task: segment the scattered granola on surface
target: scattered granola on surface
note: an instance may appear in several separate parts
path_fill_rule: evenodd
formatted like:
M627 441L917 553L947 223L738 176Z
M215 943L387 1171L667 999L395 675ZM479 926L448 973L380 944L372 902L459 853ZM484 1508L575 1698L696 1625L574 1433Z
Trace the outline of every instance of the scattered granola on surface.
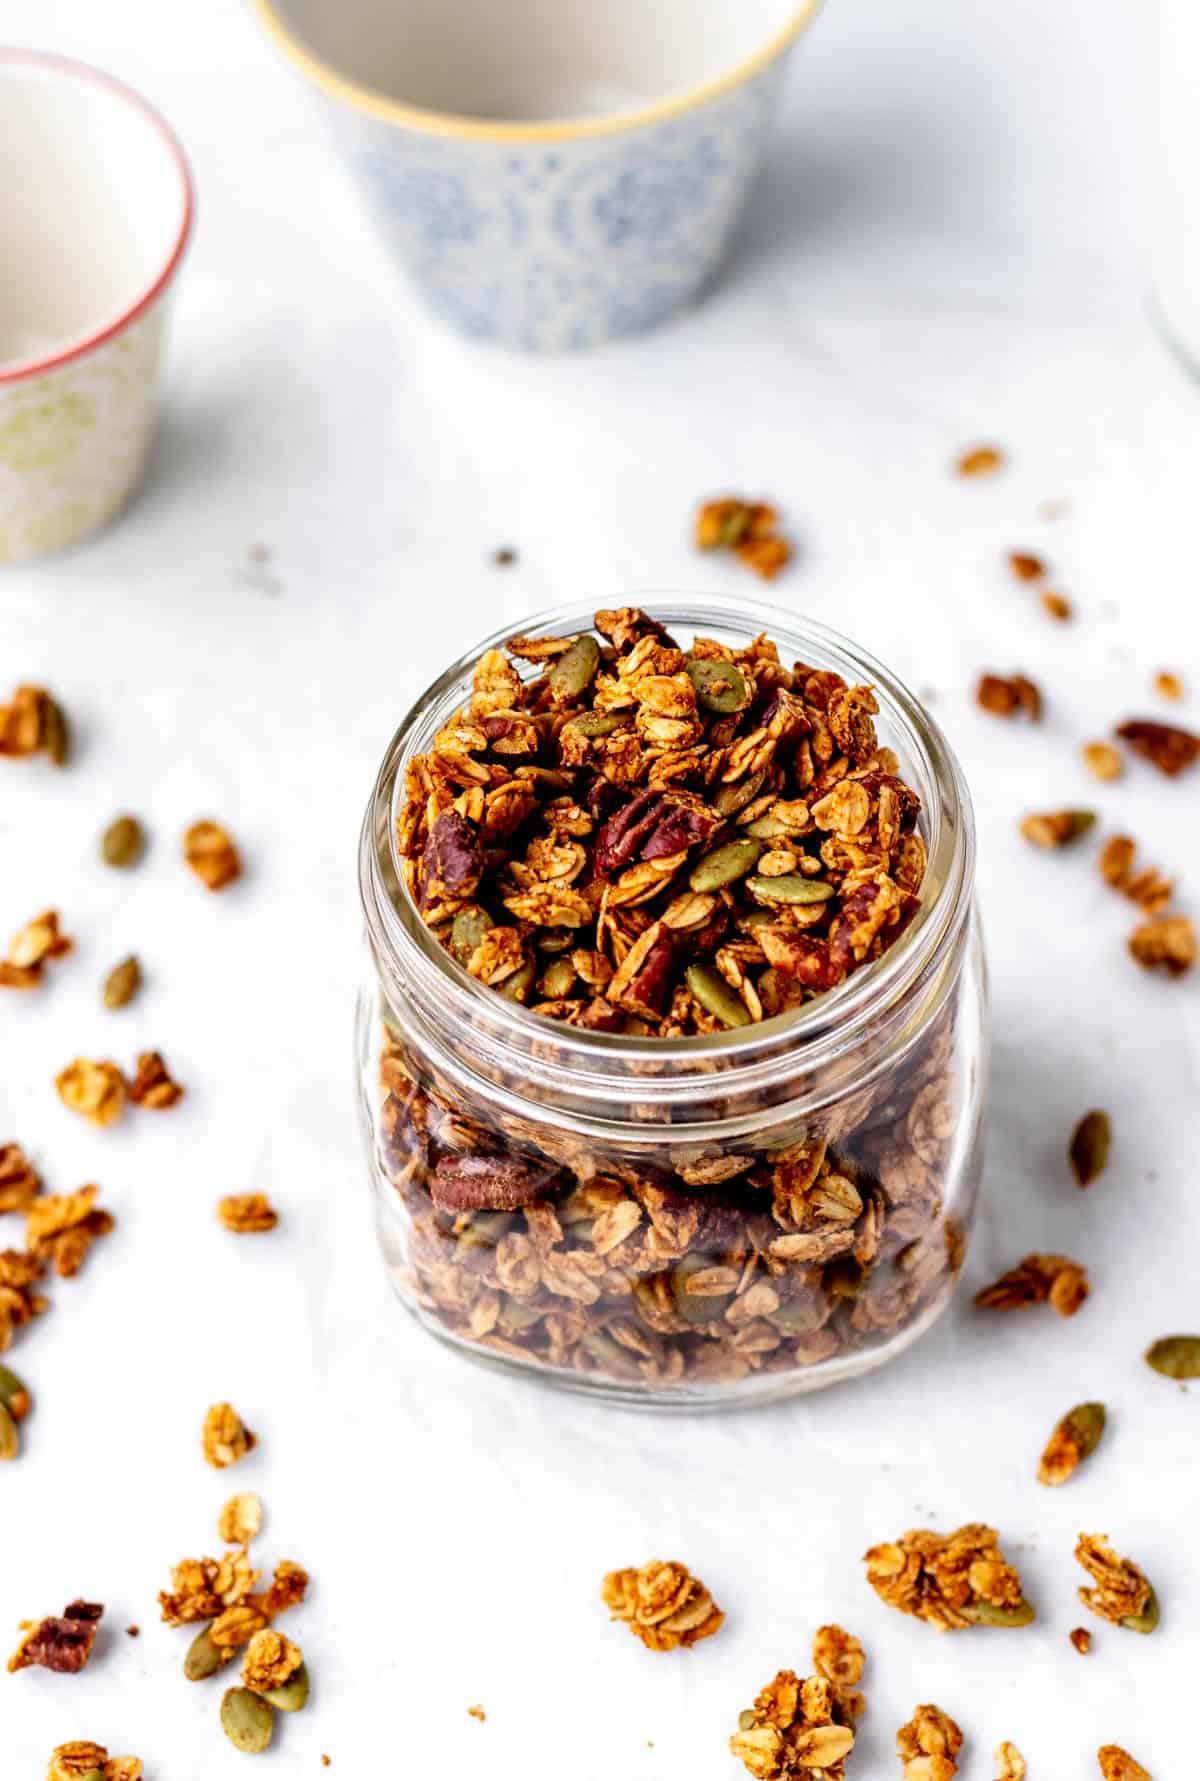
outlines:
M1153 678L1153 689L1161 697L1173 702L1178 702L1184 699L1186 692L1185 683L1177 673L1169 670L1160 670Z
M1033 1607L1023 1598L1019 1574L1000 1552L996 1530L981 1524L967 1524L945 1537L928 1529L909 1530L899 1541L878 1545L866 1552L867 1580L886 1605L931 1623L939 1631L958 1630L977 1624L1016 1627L1027 1625L1035 1618Z
M138 818L127 813L116 817L103 832L100 843L100 854L104 863L118 869L128 869L138 865L145 849L145 832Z
M1052 1433L1041 1458L1038 1473L1038 1481L1046 1486L1057 1487L1067 1482L1083 1460L1089 1457L1098 1447L1105 1429L1106 1413L1104 1405L1097 1402L1079 1404L1061 1418Z
M263 1517L262 1502L255 1492L242 1492L231 1497L222 1508L217 1524L219 1537L227 1544L246 1546L261 1532Z
M1098 1762L1103 1781L1153 1781L1150 1773L1127 1752L1122 1747L1110 1744L1100 1747L1097 1754Z
M1091 774L1097 779L1104 782L1111 782L1120 778L1124 771L1124 763L1120 753L1110 744L1101 740L1082 744L1081 753L1085 765Z
M70 746L68 725L62 709L45 689L34 685L18 685L7 706L0 706L0 756L25 757L44 751L56 766L66 766Z
M72 950L73 940L60 932L58 911L51 909L43 912L29 921L12 936L5 959L0 960L0 988L34 989L40 985L47 962L67 954Z
M979 444L962 450L954 462L953 468L957 475L966 478L982 477L996 473L1005 466L1006 458L1001 448L988 444Z
M61 1616L48 1617L40 1621L20 1623L22 1636L17 1648L7 1663L8 1672L15 1672L28 1667L39 1666L62 1674L76 1674L85 1667L91 1655L103 1609L101 1604L78 1600L67 1604Z
M1079 1587L1077 1592L1081 1602L1097 1615L1127 1629L1143 1633L1151 1633L1158 1624L1159 1608L1153 1587L1136 1564L1118 1554L1107 1542L1107 1536L1100 1534L1079 1534L1074 1556L1094 1580L1093 1588Z
M977 683L975 695L977 705L988 714L1009 718L1021 713L1034 722L1040 721L1043 707L1040 691L1034 682L1023 674L1017 673L1007 677L985 671Z
M258 1193L224 1196L218 1203L218 1216L221 1223L226 1229L236 1234L261 1233L274 1229L278 1223L278 1215L266 1195Z
M1200 1378L1200 1335L1169 1335L1156 1340L1146 1351L1144 1359L1151 1368L1164 1376L1181 1381Z
M468 1715L479 1722L486 1722L487 1716L486 1712L482 1705L476 1704L468 1707L467 1710Z
M1006 1740L999 1745L993 1755L997 1770L995 1781L1025 1781L1027 1770L1025 1759L1019 1749L1012 1742Z
M14 1332L47 1310L49 1301L34 1289L45 1273L44 1263L35 1256L13 1249L0 1251L0 1352L6 1351L11 1344Z
M212 1466L219 1469L234 1465L256 1446L256 1437L244 1424L232 1405L226 1402L212 1404L206 1414L203 1427L202 1442L205 1460Z
M131 1755L109 1757L106 1747L87 1740L74 1740L57 1747L52 1753L46 1781L142 1781L143 1767L141 1760Z
M866 1696L856 1687L862 1678L865 1661L863 1646L860 1641L837 1624L825 1624L817 1628L813 1643L813 1667L816 1674L831 1683L850 1723L856 1723L866 1710Z
M1073 618L1074 607L1068 597L1057 591L1044 589L1039 596L1039 602L1044 612L1057 623L1067 623Z
M766 502L752 502L731 495L705 502L698 511L695 524L695 544L702 551L729 550L764 579L773 579L791 559L792 548L788 540L778 532L779 514L774 506Z
M1008 554L1007 561L1011 572L1016 579L1026 583L1043 579L1048 572L1046 563L1035 554L1019 551L1013 551Z
M1068 1148L1068 1160L1077 1184L1080 1188L1087 1188L1103 1173L1109 1159L1112 1137L1111 1119L1104 1110L1091 1110L1082 1117L1073 1131Z
M902 1764L905 1781L952 1781L958 1770L957 1758L963 1746L963 1734L955 1721L938 1706L928 1703L916 1706L909 1722L896 1732L896 1746Z
M1090 1653L1092 1642L1092 1633L1084 1627L1076 1627L1069 1633L1069 1639L1076 1652L1082 1655L1086 1655Z
M1065 809L1060 811L1028 814L1020 823L1020 833L1031 843L1043 849L1057 849L1071 844L1089 831L1096 821L1095 811L1076 809Z
M97 1185L89 1184L70 1194L38 1196L26 1210L26 1230L27 1252L40 1263L52 1265L60 1278L70 1278L78 1273L94 1240L111 1233L116 1221L108 1211L95 1207L100 1191Z
M114 966L105 979L102 989L102 1000L105 1007L112 1011L125 1006L134 998L141 986L142 978L140 963L135 955L129 955Z
M0 1144L0 1213L24 1211L37 1195L41 1185L40 1176L19 1145L14 1142Z
M202 820L191 825L183 836L183 849L186 863L210 891L220 891L240 876L242 868L239 852L231 837L221 825L211 820Z
M119 1120L124 1110L126 1095L125 1079L117 1065L109 1060L94 1060L78 1057L55 1077L55 1086L60 1098L67 1107L98 1126L108 1126Z
M1075 1315L1089 1295L1090 1287L1084 1268L1064 1255L1029 1254L1016 1266L977 1293L974 1302L979 1308L1005 1311L1048 1302L1059 1315L1066 1317Z
M613 1571L604 1578L601 1594L613 1620L623 1620L648 1649L663 1652L691 1646L717 1632L725 1619L705 1585L677 1561L651 1561L640 1567Z
M1107 883L1144 909L1149 914L1157 914L1169 903L1174 889L1173 881L1164 878L1156 867L1144 867L1135 872L1136 844L1130 836L1115 834L1106 838L1100 849L1097 862L1100 874Z
M1116 734L1130 745L1134 752L1168 776L1173 777L1191 767L1200 754L1200 736L1188 730L1152 719L1132 719L1117 727Z
M1196 961L1198 950L1197 934L1192 919L1179 915L1158 915L1150 918L1137 926L1129 937L1128 944L1131 955L1146 970L1163 969L1169 976L1178 977L1189 971Z
M141 1052L137 1058L135 1075L127 1084L129 1097L132 1102L153 1111L168 1110L182 1099L185 1092L182 1086L171 1078L163 1056L157 1051Z
M730 1738L730 1748L756 1781L788 1781L794 1777L810 1781L844 1781L846 1759L856 1740L833 1686L823 1677L810 1676L802 1681L793 1671L783 1670L759 1692L753 1707L739 1715L739 1730Z

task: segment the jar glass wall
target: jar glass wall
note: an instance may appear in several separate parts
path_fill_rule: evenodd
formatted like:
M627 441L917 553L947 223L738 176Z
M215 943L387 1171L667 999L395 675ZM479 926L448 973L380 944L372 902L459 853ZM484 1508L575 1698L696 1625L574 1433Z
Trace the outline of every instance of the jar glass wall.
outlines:
M880 664L832 632L765 605L643 595L641 604L685 646L698 634L741 649L757 631L775 639L785 663L795 659L875 688L879 737L922 802L918 825L929 855L919 911L893 948L801 1008L726 1032L668 1039L589 1031L540 1016L469 977L426 925L403 885L395 828L406 767L468 699L473 664L516 628L477 644L414 706L388 749L364 822L359 867L372 969L358 1008L358 1063L381 1246L397 1294L428 1330L476 1358L624 1402L695 1408L773 1399L823 1386L885 1363L928 1327L947 1303L969 1239L978 1194L986 1075L985 977L978 927L972 912L974 849L969 801L956 760L926 712ZM434 1180L469 1179L487 1206L457 1212L433 1201ZM591 625L583 607L538 615L521 630L567 636Z

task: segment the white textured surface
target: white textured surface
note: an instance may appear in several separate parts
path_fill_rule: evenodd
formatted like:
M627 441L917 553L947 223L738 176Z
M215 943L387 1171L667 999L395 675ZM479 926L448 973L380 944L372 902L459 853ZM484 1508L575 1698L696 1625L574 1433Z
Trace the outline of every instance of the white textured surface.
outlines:
M83 1735L144 1755L149 1781L245 1780L216 1723L218 1690L181 1679L185 1635L156 1625L154 1598L172 1558L211 1549L224 1487L260 1489L269 1510L263 1552L309 1564L317 1582L295 1625L316 1675L312 1708L282 1727L274 1773L341 1776L563 1781L734 1781L725 1741L739 1709L780 1665L804 1668L814 1625L836 1618L865 1638L871 1703L851 1775L897 1775L891 1735L917 1701L939 1701L967 1730L966 1781L991 1781L990 1749L1013 1738L1037 1781L1086 1781L1100 1741L1122 1742L1162 1781L1195 1773L1190 1699L1200 1608L1195 1539L1199 1402L1142 1368L1147 1340L1200 1322L1195 1166L1200 984L1146 980L1122 953L1132 915L1078 858L1036 855L1013 832L1023 807L1092 800L1196 893L1196 777L1168 785L1140 765L1115 789L1085 781L1074 744L1151 701L1147 675L1167 663L1199 677L1195 476L1200 400L1147 330L1137 248L1132 12L1113 3L833 2L797 58L786 123L734 269L699 313L660 335L592 358L534 363L474 353L413 314L341 182L300 93L233 0L192 11L125 1L9 0L6 33L107 64L160 103L195 157L201 221L179 294L168 414L149 486L125 520L84 552L3 578L2 674L50 682L81 733L72 771L0 763L0 929L55 901L79 944L42 996L4 1001L0 1129L30 1146L56 1189L98 1178L120 1226L11 1353L39 1397L22 1460L4 1473L0 1627L87 1593L108 1603L104 1644L85 1676L0 1675L5 1781L38 1781L52 1744ZM858 635L919 687L931 686L976 790L994 993L995 1078L988 1199L967 1286L1038 1247L1078 1254L1096 1288L1079 1319L974 1317L967 1290L935 1334L888 1373L793 1407L708 1421L633 1419L492 1378L442 1355L393 1305L374 1251L350 1075L351 998L358 962L354 837L378 756L410 696L465 636L569 594L697 583L750 591L734 568L696 564L684 537L692 499L729 484L780 498L805 550L776 596ZM918 1522L947 1527L972 1517L998 1524L1041 1612L1032 1630L942 1638L878 1605L861 1577L864 1546ZM690 1654L655 1659L605 1620L596 1593L604 1569L658 1554L692 1562L730 1613L720 1638ZM94 1133L57 1105L50 1077L77 1050L131 1057L157 1043L190 1091L179 1110ZM1105 1529L1159 1581L1164 1624L1150 1642L1097 1623L1092 1656L1073 1654L1078 1529ZM1111 1405L1111 1435L1084 1475L1056 1494L1032 1482L1040 1443L1062 1409L1092 1395ZM229 821L249 855L245 883L208 898L177 861L177 832L207 811ZM1002 726L971 711L967 684L981 665L1032 671L1050 701L1041 730ZM202 1466L197 1431L206 1403L228 1394L263 1438L251 1460L223 1478ZM1054 628L1000 563L1013 545L1045 549L1080 608L1078 624ZM1113 1164L1085 1199L1068 1180L1062 1153L1073 1120L1091 1104L1114 1112ZM95 833L124 805L152 825L153 851L129 879L95 864ZM286 1221L271 1238L233 1240L213 1222L218 1194L262 1187ZM984 487L945 475L954 447L981 435L1012 448L1012 472ZM147 964L145 999L117 1016L97 1008L97 979L130 946ZM1053 526L1034 517L1045 496L1073 503ZM509 541L523 560L501 573L486 558ZM274 552L267 573L245 566L256 540Z

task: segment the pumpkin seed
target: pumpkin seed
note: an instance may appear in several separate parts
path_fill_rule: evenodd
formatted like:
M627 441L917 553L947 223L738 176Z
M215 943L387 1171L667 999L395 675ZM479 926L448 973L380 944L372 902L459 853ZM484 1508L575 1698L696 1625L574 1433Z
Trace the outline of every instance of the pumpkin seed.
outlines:
M302 1663L289 1679L280 1686L264 1691L262 1697L276 1710L289 1713L303 1709L309 1699L310 1683L306 1665Z
M735 664L726 660L688 659L687 672L693 683L699 705L711 712L726 715L741 711L749 704L750 694L745 677Z
M979 1598L964 1606L960 1611L970 1623L1002 1627L1020 1627L1032 1623L1035 1618L1035 1609L1023 1598L1015 1607L1004 1607Z
M712 1259L697 1251L681 1259L671 1271L670 1283L676 1311L689 1322L705 1324L719 1319L733 1294L722 1296L687 1292L687 1283L692 1276L713 1266Z
M538 1309L507 1294L503 1301L501 1314L503 1321L516 1330L527 1330L539 1322L543 1313Z
M102 998L104 1006L112 1010L118 1009L128 1004L141 986L141 974L139 961L135 955L130 955L118 963L108 975L103 985Z
M1037 1476L1040 1483L1055 1488L1068 1481L1079 1464L1095 1451L1104 1433L1106 1422L1106 1407L1100 1402L1088 1402L1076 1406L1062 1417L1056 1425L1040 1463Z
M486 911L477 905L471 905L458 912L454 919L451 930L450 950L457 961L465 968L484 936L495 924Z
M1174 1335L1156 1340L1146 1352L1144 1358L1148 1365L1163 1376L1177 1380L1200 1378L1200 1335Z
M1120 1623L1123 1628L1143 1634L1148 1634L1154 1631L1158 1625L1160 1616L1160 1608L1156 1593L1151 1585L1149 1598L1141 1614L1124 1618Z
M584 1334L579 1344L595 1363L616 1379L640 1381L641 1375L635 1356L598 1330Z
M499 985L499 994L509 1000L524 1002L536 979L536 966L531 962L526 962Z
M1067 1423L1080 1451L1081 1459L1090 1456L1096 1449L1103 1435L1106 1425L1106 1410L1104 1404L1099 1402L1087 1402L1074 1407L1063 1420Z
M596 675L601 659L599 645L591 635L584 633L577 637L560 656L548 674L547 681L551 696L556 703L566 703L580 695Z
M1108 1160L1111 1143L1111 1122L1107 1113L1101 1110L1093 1110L1082 1118L1075 1129L1069 1145L1069 1161L1077 1183L1082 1188L1086 1188L1103 1172Z
M247 1688L235 1687L227 1690L222 1700L220 1714L222 1727L230 1741L238 1750L247 1753L262 1753L271 1744L274 1714L270 1703Z
M0 1462L13 1460L19 1452L20 1441L16 1422L7 1408L0 1404Z
M28 1390L21 1379L7 1367L0 1363L0 1406L7 1410L14 1422L19 1422L28 1414L31 1407L31 1399Z
M567 727L574 729L587 738L600 737L614 733L621 727L624 720L617 713L609 713L592 711L580 714L570 719Z
M782 1302L770 1316L769 1322L788 1333L800 1335L810 1334L821 1327L824 1317L824 1309L817 1302L801 1298Z
M760 902L775 902L797 905L811 905L826 901L834 896L834 887L824 881L790 873L772 877L755 876L747 880L747 890Z
M540 929L534 941L539 952L554 955L575 947L577 943L577 936L574 930L568 928Z
M716 969L702 965L693 965L686 971L686 981L689 989L703 1008L718 1019L728 1028L737 1028L749 1023L751 1017L745 1005Z
M782 838L790 832L788 824L773 813L769 811L746 826L746 835L765 841Z
M762 847L756 840L739 840L728 841L699 860L689 876L690 889L697 892L709 892L740 879L753 869L762 851Z
M576 980L576 971L569 958L558 958L551 963L544 973L539 986L542 994L548 999L556 1000L568 996Z
M722 816L731 816L751 804L759 794L767 776L765 769L749 776L745 779L720 786L712 799L713 806Z
M205 1680L214 1675L230 1661L234 1654L233 1650L220 1647L211 1639L210 1629L207 1625L195 1637L189 1647L184 1659L183 1668L185 1677L191 1681Z
M101 838L100 851L104 863L115 868L126 869L135 866L142 857L145 844L145 834L140 821L132 815L124 814L115 819L105 830Z

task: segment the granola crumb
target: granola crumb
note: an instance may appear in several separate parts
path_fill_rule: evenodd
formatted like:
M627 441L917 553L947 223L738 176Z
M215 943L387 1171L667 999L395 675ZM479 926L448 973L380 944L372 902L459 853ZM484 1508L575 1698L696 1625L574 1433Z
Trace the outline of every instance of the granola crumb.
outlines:
M118 1066L110 1060L93 1060L78 1056L55 1077L55 1086L60 1098L67 1107L97 1126L107 1127L119 1120L124 1110L126 1095L125 1080Z
M495 549L492 554L492 561L495 566L503 568L514 566L518 560L518 553L513 547L503 546Z
M779 516L775 507L767 502L752 502L736 495L707 501L701 505L695 520L695 544L702 551L729 550L764 579L773 579L791 559L792 548L788 540L777 531Z
M1023 582L1040 581L1047 573L1047 564L1036 554L1020 551L1013 551L1008 554L1007 561L1011 572L1016 579Z
M289 1639L270 1628L263 1628L253 1634L248 1643L243 1661L242 1680L246 1687L259 1694L283 1686L300 1667L303 1661L301 1649Z
M128 1085L129 1100L150 1110L158 1111L170 1109L182 1099L185 1092L182 1086L171 1078L163 1056L155 1050L138 1054L135 1075Z
M1076 1627L1069 1634L1069 1640L1076 1652L1082 1655L1089 1655L1092 1645L1092 1633L1084 1627Z
M236 1234L269 1232L278 1225L278 1216L267 1196L259 1193L224 1196L218 1203L218 1216L221 1223L226 1229Z
M603 1581L602 1596L612 1619L624 1621L649 1650L666 1652L681 1646L690 1647L720 1630L724 1617L705 1585L678 1562L653 1560L638 1568L627 1568L610 1572Z
M1025 1781L1027 1766L1021 1751L1014 1744L1007 1740L998 1745L994 1755L997 1771L995 1781Z
M1006 718L1024 713L1033 723L1041 720L1043 705L1039 688L1030 678L1018 672L1008 676L1001 676L989 671L981 674L976 687L975 697L977 705L989 714Z
M28 1254L40 1264L52 1265L60 1278L71 1278L78 1274L94 1240L110 1233L116 1223L110 1212L95 1207L101 1189L95 1184L87 1184L71 1194L38 1196L26 1210L26 1241Z
M478 1703L467 1708L468 1715L480 1722L486 1722L487 1716L485 1709Z
M1097 779L1104 782L1111 782L1120 778L1124 771L1124 762L1119 752L1110 744L1101 740L1082 744L1081 753L1085 765L1090 773Z
M1178 915L1158 915L1138 925L1129 937L1128 944L1131 955L1145 970L1164 969L1169 976L1178 977L1189 971L1195 962L1198 950L1196 930L1190 918Z
M322 1753L321 1758L322 1767L330 1767L332 1763L332 1759L329 1755Z
M757 1781L785 1781L817 1771L828 1781L844 1781L845 1761L855 1742L854 1729L845 1723L844 1714L832 1685L823 1677L811 1676L802 1680L791 1670L781 1670L758 1694L753 1707L739 1714L739 1730L730 1738L730 1749Z
M1176 702L1182 701L1186 695L1186 686L1181 677L1173 671L1161 670L1155 674L1153 681L1153 690L1161 697L1169 701Z
M66 766L69 757L70 747L69 727L62 709L46 689L35 685L25 684L17 686L7 705L0 706L0 756L27 757L40 752L45 753L56 766Z
M42 981L47 961L69 954L74 942L60 931L58 911L50 909L33 918L15 933L9 943L7 954L0 962L0 987L30 989L38 987Z
M1090 1285L1084 1268L1066 1256L1034 1253L1026 1256L1021 1262L976 1294L974 1303L982 1309L1006 1311L1048 1302L1059 1315L1066 1317L1075 1315L1089 1295Z
M1093 1579L1093 1588L1080 1586L1077 1592L1080 1601L1099 1617L1124 1627L1154 1612L1154 1594L1150 1582L1134 1562L1118 1554L1108 1542L1108 1535L1080 1533L1075 1549L1075 1558ZM1152 1627L1145 1625L1132 1630L1150 1631Z
M1069 598L1060 592L1053 590L1044 590L1040 593L1039 601L1043 610L1049 618L1058 623L1070 622L1074 615L1074 607Z
M1097 862L1100 874L1107 883L1151 915L1159 914L1170 901L1174 890L1174 883L1153 866L1134 869L1137 851L1136 843L1127 835L1115 834L1106 838L1100 849Z
M955 1721L938 1706L927 1703L915 1708L911 1720L896 1733L896 1743L905 1781L952 1781L958 1770L957 1757L963 1746L963 1734Z
M227 831L219 824L210 820L202 820L194 823L186 830L183 839L184 856L187 864L211 892L219 891L237 879L243 869L238 849Z
M1127 1752L1121 1746L1111 1745L1100 1746L1097 1755L1100 1772L1105 1781L1153 1781L1150 1773Z
M141 1627L137 1624L130 1624L125 1629L126 1635L132 1638L136 1638L140 1636Z
M900 1612L926 1621L940 1631L961 1630L975 1624L1017 1627L1031 1623L1035 1612L1023 1596L1020 1575L999 1550L997 1531L983 1524L966 1524L947 1536L928 1529L909 1530L899 1540L872 1547L865 1555L868 1581L884 1603Z
M1128 742L1133 751L1169 777L1174 777L1192 766L1200 754L1200 736L1182 728L1150 719L1132 719L1118 726L1116 733L1119 738Z
M997 473L1005 466L1006 458L1002 449L992 444L978 444L962 450L954 462L953 469L958 476L968 478L987 476Z
M1065 809L1059 811L1029 814L1020 822L1020 832L1030 843L1043 849L1055 849L1070 845L1089 831L1097 820L1095 811L1076 809Z
M7 1666L9 1672L14 1673L28 1667L39 1666L58 1673L75 1674L85 1667L91 1655L103 1609L103 1605L77 1599L66 1606L61 1616L51 1616L37 1622L21 1622L22 1637Z
M242 1492L231 1497L222 1508L217 1524L219 1536L227 1545L247 1546L262 1531L263 1511L261 1500L255 1492Z
M256 1444L256 1437L244 1424L232 1405L226 1402L219 1402L212 1405L206 1414L202 1436L202 1443L205 1460L215 1468L222 1469L236 1463L252 1450Z

